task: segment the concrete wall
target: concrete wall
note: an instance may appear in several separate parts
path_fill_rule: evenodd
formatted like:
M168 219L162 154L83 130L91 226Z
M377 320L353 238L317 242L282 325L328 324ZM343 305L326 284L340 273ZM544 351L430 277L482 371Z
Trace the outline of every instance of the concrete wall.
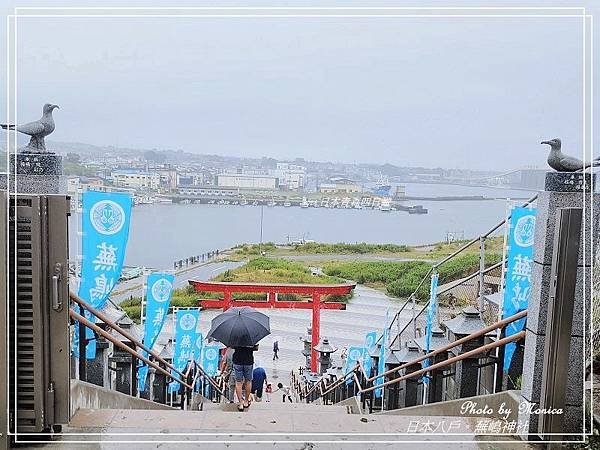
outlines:
M431 416L485 417L497 419L504 418L509 421L514 420L518 420L518 413L520 402L520 391L516 390L510 390L497 393L428 404L381 412L381 414L392 415ZM482 412L482 410L488 411L489 413Z
M71 416L79 409L144 409L163 410L174 409L168 406L143 399L134 397L93 384L71 379Z

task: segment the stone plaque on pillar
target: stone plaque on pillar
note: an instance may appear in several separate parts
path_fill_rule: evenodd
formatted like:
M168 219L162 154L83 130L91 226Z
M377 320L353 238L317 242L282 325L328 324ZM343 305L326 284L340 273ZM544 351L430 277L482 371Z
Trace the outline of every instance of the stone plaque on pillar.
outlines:
M14 192L15 186L18 193L29 194L57 194L66 192L66 181L63 175L63 171L62 156L48 152L39 153L27 152L22 152L10 155L10 190ZM7 179L4 174L0 179L0 189L7 189Z
M589 339L589 314L584 313L591 300L591 266L593 251L598 246L598 234L592 235L590 230L597 229L600 215L600 195L591 193L590 189L595 183L594 177L589 174L575 173L552 172L546 175L546 190L540 193L537 200L537 219L535 235L535 246L532 276L532 290L528 308L525 343L521 394L523 402L529 402L529 408L522 407L523 411L519 414L519 423L528 431L524 434L538 435L539 410L541 393L545 342L549 303L553 281L551 275L558 210L562 208L583 208L584 219L582 225L573 309L569 358L569 371L566 377L566 390L563 433L584 433L583 410L584 340ZM591 196L594 196L594 223L592 225ZM584 209L584 197L586 204Z

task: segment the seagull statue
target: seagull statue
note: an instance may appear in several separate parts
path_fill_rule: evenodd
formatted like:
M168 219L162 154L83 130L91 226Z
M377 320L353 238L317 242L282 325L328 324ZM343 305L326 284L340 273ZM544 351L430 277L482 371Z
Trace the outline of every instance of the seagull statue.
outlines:
M592 163L584 166L583 161L579 159L562 153L561 148L561 141L558 137L548 141L543 141L540 143L549 145L551 149L547 161L550 167L560 172L575 172L591 166L600 165L599 158L595 159Z
M39 120L22 125L4 124L0 124L1 129L15 130L21 133L31 136L30 142L24 150L26 151L39 152L45 152L46 150L44 138L55 130L55 123L51 112L56 108L60 108L56 105L47 103L43 107L43 115Z

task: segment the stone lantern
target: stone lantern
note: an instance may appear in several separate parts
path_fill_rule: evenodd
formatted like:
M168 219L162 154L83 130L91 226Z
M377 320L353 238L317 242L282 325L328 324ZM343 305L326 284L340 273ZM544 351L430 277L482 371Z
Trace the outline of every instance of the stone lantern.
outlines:
M109 355L113 346L109 341L99 334L94 333L96 344L96 353L94 359L86 359L86 374L85 381L104 387L110 388L110 370L108 370L109 362ZM107 302L102 312L113 322L118 324L123 323L127 326L131 326L129 318L123 310L114 306L111 302ZM105 322L99 321L96 324L105 331L112 332L112 330ZM121 338L121 334L112 334L115 336Z
M313 348L320 354L318 359L319 363L319 373L324 374L331 365L331 354L338 350L337 348L330 345L328 338L323 338L320 343Z
M384 388L384 406L386 410L395 409L397 408L398 400L400 392L399 387L399 383L394 383ZM397 356L400 350L388 348L385 354L385 371L387 371L399 367L400 363ZM394 379L400 377L399 371L397 371L384 377L383 381L386 382Z
M152 389L152 397L155 402L166 404L167 402L167 388L169 381L166 376L162 373L155 371L152 377L153 368L150 368L149 373L149 380L147 384L151 383ZM159 356L167 362L172 363L174 351L173 339L169 339L165 345L159 353ZM168 371L170 370L162 363L155 361L162 368Z
M398 408L413 406L420 404L422 399L422 385L420 381L420 377L412 377L398 383L399 395L398 404ZM395 355L399 365L405 364L418 358L421 354L419 347L414 340L411 340ZM400 376L406 375L421 369L421 364L414 364L402 370Z
M457 398L461 398L474 396L478 394L479 364L481 355L474 356L454 363L454 375L446 379L445 400L451 400ZM486 325L480 316L479 312L475 307L470 306L462 310L461 314L452 319L445 321L444 325L447 330L447 336L450 342L456 341L468 335L483 329ZM450 356L458 356L481 346L484 344L485 337L481 336L449 350Z
M137 382L136 378L137 366L137 359L120 348L114 347L112 356L108 360L110 365L114 364L114 389L125 394L135 396L137 392ZM127 316L125 316L116 323L120 328L128 332L135 337L140 338L134 326L134 322ZM112 334L123 343L131 348L135 350L136 345L116 331Z
M438 402L443 400L443 387L444 371L449 369L447 366L446 368L438 369L428 372L429 380L429 384L425 387L427 394L426 403L431 403ZM429 351L431 352L440 349L449 345L450 341L446 338L444 330L437 325L434 325L430 342ZM426 335L416 338L415 342L423 354L426 353ZM432 365L443 361L447 359L447 351L430 358L430 365ZM421 362L422 368L425 360Z
M304 349L303 347L302 353L305 357L306 362L305 363L305 368L310 370L311 355L312 335L312 328L308 326L307 330L307 334L303 339Z

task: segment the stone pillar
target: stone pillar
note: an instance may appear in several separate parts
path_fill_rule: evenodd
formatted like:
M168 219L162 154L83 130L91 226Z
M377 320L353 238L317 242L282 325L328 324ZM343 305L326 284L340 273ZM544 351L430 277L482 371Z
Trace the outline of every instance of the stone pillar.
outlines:
M529 402L534 408L538 408L541 394L545 338L548 312L548 302L551 291L551 268L557 217L557 209L562 208L583 208L583 173L550 172L546 176L546 190L539 194L537 202L537 213L535 237L534 264L532 274L532 291L529 303L526 330L521 394L523 402ZM574 302L569 361L569 369L566 379L566 405L564 413L564 433L583 433L583 407L584 345L587 329L589 331L591 271L592 250L597 247L598 239L597 231L592 241L590 232L592 228L590 197L588 192L582 227ZM519 422L527 425L525 434L538 435L539 414L526 412L519 414ZM598 219L600 215L600 195L594 193L594 227L598 231ZM591 186L591 177L586 173L586 185ZM584 292L584 273L587 281Z
M444 400L450 400L478 395L479 355L459 361L454 364L454 376L447 378ZM462 310L461 314L452 319L445 321L444 325L447 331L447 337L449 341L456 341L468 335L483 329L486 325L481 318L479 311L475 308L470 306ZM450 357L461 355L481 346L484 344L484 336L477 338L458 346L449 349Z
M52 152L42 152L20 151L19 153L10 155L10 163L11 190L14 190L15 180L17 187L17 192L27 194L57 194L66 192L66 181L63 176L62 156L56 154ZM6 175L0 178L0 189L6 189L7 185Z
M400 391L399 392L398 407L401 408L411 406L415 406L421 403L422 395L422 387L420 383L420 377L415 377L404 380L398 383ZM400 352L396 354L396 358L399 364L401 365L414 360L421 355L419 348L415 341L411 340L407 344ZM417 371L422 367L418 364L415 364L402 370L400 375L405 375Z

